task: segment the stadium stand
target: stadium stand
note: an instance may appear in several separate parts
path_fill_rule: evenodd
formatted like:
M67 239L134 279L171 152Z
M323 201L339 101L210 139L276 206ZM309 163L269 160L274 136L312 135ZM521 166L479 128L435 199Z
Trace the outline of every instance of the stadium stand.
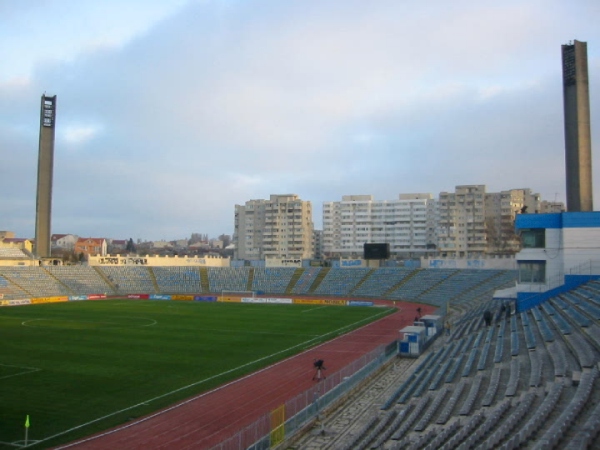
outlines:
M322 269L321 267L311 267L306 269L305 269L292 289L293 294L305 295L309 293L309 291L317 277L320 273Z
M245 267L241 268L218 268L208 267L208 274L210 291L214 293L219 293L224 290L235 291L247 291L249 278L250 268Z
M163 294L176 293L202 293L200 271L198 267L153 267L151 269L155 277L159 292Z
M0 297L8 300L25 298L29 295L17 285L11 282L5 277L0 275ZM1 274L1 267L0 272Z
M254 272L252 282L252 290L258 293L267 293L280 294L285 293L288 286L296 270L295 268L254 268Z
M313 293L315 295L348 296L354 287L369 273L371 269L362 268L348 269L342 269L332 268L327 274Z
M62 282L45 269L40 267L5 266L0 268L0 272L4 278L10 280L12 284L17 286L28 294L26 297L41 297L73 295L74 292L70 289Z
M404 279L408 275L413 272L414 269L399 268L380 268L373 271L369 277L362 284L352 291L352 295L379 298L383 297L386 292Z
M526 311L514 312L491 300L493 290L514 283L514 271L496 271L480 274L476 271L381 268L377 269L338 269L306 268L299 275L296 269L242 268L210 268L206 270L210 292L255 290L279 295L289 289L293 275L298 276L291 292L308 294L320 275L326 274L311 294L426 301L439 307L451 302L453 327L449 336L442 336L420 357L407 365L404 371L394 375L385 389L375 383L365 383L374 407L353 408L353 402L361 401L358 393L351 395L340 411L328 413L324 429L333 431L317 437L328 441L326 448L444 448L448 449L465 448L588 448L595 445L600 426L600 385L598 373L600 355L600 282L592 281L556 296ZM0 291L4 299L106 292L111 294L203 292L200 270L195 268L103 267L10 267L0 267ZM297 438L299 448L310 448L316 433L307 433ZM488 328L482 316L487 309L493 312L494 321ZM394 369L390 365L376 375L383 377ZM345 420L335 421L343 412Z
M599 327L595 308L585 308L582 304L594 304L590 299L600 285L596 282L589 282L527 311L494 311L496 321L487 329L481 317L483 310L500 306L473 300L463 302L470 309L459 318L455 318L455 332L433 346L406 371L397 385L390 385L381 399L380 413L363 407L366 422L350 415L351 406L345 405L342 409L347 425L345 431L334 427L327 444L329 448L375 448L398 449L419 448L444 449L585 448L597 448L595 440L600 429L600 385L598 374L600 358L600 344L593 331ZM374 439L363 426L375 418L390 416L397 411L396 419L378 428L379 437ZM298 443L308 446L313 439L306 434ZM483 362L486 351L496 356ZM457 378L448 375L455 371L464 375ZM346 447L351 435L355 446ZM478 370L472 370L479 360ZM406 416L398 422L400 415Z
M459 286L463 286L465 296L476 296L475 291L489 293L506 283L498 275L474 276L471 270L463 275L458 271L429 270L398 268L368 269L364 268L344 269L326 269L315 267L297 270L290 268L217 268L128 266L124 267L105 266L93 267L77 265L73 266L46 266L42 267L0 266L0 275L5 271L4 283L0 286L7 298L21 298L31 296L74 295L105 293L109 295L121 295L131 293L165 294L190 293L219 293L223 291L253 291L269 294L282 294L288 292L299 295L353 296L369 298L387 298L391 300L409 300L419 291L427 290L433 294L432 285L439 291L446 287L453 295L446 298L421 295L420 302L442 305L451 300L454 306L468 303L458 294ZM592 294L583 293L577 298L588 306L587 310L600 309L599 305L583 296ZM460 279L470 281L461 284ZM491 279L500 284L494 285Z
M431 304L442 305L449 301L481 284L485 283L485 281L498 275L499 271L493 270L486 271L465 269L463 270L456 270L440 283L434 286L429 290L425 291L419 298L419 301Z
M85 266L49 266L45 269L58 279L74 293L78 295L97 294L103 293L111 295L115 293L114 289L105 281L93 267Z
M103 266L98 269L110 282L116 293L122 294L135 293L147 293L154 294L158 292L153 275L148 267L142 266L127 266L121 267Z
M397 288L387 295L388 298L400 300L401 299L405 300L418 301L418 298L426 292L434 289L437 285L441 283L457 271L453 269L439 269L435 270L417 269L415 273ZM440 306L448 299L443 300L435 300L430 303Z
M462 309L464 304L464 311L468 311L473 303L477 300L483 301L492 297L495 290L504 288L514 286L517 276L516 271L509 270L505 271L493 271L496 275L492 275L479 284L451 299L453 306Z
M0 259L18 259L16 260L23 259L30 259L30 256L26 254L23 250L17 248L9 247L0 247Z

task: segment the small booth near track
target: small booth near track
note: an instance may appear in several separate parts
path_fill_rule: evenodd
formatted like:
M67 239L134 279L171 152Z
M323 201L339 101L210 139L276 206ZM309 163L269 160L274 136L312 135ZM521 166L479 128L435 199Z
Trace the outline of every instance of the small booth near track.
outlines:
M424 315L414 322L415 323L400 330L401 338L398 343L398 352L400 356L418 357L443 330L443 317L438 315Z
M443 330L443 317L439 315L423 315L420 319L426 329L426 335L428 339L435 336Z
M401 356L409 356L418 357L424 349L424 347L426 340L426 327L411 325L400 330L401 338L398 344L398 351Z

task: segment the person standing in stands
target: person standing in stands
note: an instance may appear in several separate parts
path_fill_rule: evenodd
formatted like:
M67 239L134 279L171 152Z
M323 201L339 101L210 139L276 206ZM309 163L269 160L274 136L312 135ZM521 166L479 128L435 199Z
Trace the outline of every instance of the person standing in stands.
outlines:
M491 324L492 320L492 313L488 310L487 309L484 313L483 317L486 325L488 328Z

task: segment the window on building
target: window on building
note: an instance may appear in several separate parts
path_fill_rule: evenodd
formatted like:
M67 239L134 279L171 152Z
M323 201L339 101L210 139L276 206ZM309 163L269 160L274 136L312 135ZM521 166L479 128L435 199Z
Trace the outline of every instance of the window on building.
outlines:
M523 248L545 248L545 229L522 229L521 234L522 244Z
M545 283L546 273L546 261L518 261L518 265L519 283Z

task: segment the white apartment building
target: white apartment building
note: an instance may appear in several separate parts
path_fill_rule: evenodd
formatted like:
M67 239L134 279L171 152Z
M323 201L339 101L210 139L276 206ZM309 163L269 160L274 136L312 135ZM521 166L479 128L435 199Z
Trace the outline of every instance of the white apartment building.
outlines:
M373 195L351 195L343 196L341 201L323 202L323 251L326 257L362 257L365 243L389 243L391 255L406 257L419 257L435 250L436 203L430 194L400 194L398 200L374 200Z
M261 260L267 258L309 259L313 257L313 234L312 207L310 202L301 200L296 194L286 194L282 195L271 195L269 200L249 200L243 205L235 205L235 216L233 241L235 245L234 258L242 260Z
M487 249L485 221L485 199L486 189L485 185L465 185L456 187L454 193L443 192L439 193L438 251L442 256L455 257L482 256Z

